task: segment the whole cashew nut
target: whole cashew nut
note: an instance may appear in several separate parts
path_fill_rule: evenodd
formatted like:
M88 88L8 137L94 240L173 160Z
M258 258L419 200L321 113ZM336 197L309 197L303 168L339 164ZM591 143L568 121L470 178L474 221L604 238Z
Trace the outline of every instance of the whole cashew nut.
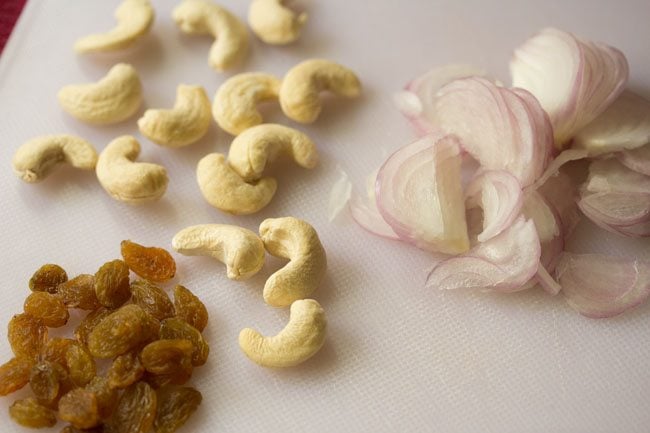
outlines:
M48 135L34 138L26 142L19 147L14 155L12 162L14 173L25 182L33 183L43 180L58 163L67 163L76 168L87 170L93 170L97 164L98 155L93 145L81 138L70 135Z
M256 107L258 103L270 100L277 100L281 83L279 79L270 74L255 72L248 72L235 75L224 82L220 87L215 95L212 112L215 120L221 128L232 135L236 135L251 127L263 122L262 116Z
M200 160L197 166L197 181L204 197L209 204L222 211L236 215L245 215L257 212L266 206L272 200L277 188L277 183L275 179L270 177L265 177L254 183L247 183L231 168L223 154L213 153L207 155Z
M356 97L360 94L361 86L359 79L352 71L343 66L327 60L317 59L310 59L302 62L290 69L282 81L279 98L283 112L291 119L301 123L313 123L321 112L322 106L319 95L321 91L328 90L338 95L350 98Z
M168 180L165 168L156 164L134 162L140 152L140 146L137 140L131 136L121 136L110 142L100 154L97 162L96 171L99 182L108 193L114 199L134 204L157 200L163 195L167 188Z
M75 44L74 48L77 53L97 52L118 50L129 46L141 36L148 32L154 20L154 11L149 0L124 0L116 10L114 15L118 25L106 33L92 34L79 39Z
M299 166L309 169L314 168L318 162L318 155L316 147L312 140L305 134L292 128L276 124L263 124L248 129L234 139L229 150L228 160L232 168L243 178L248 181L259 179L267 165L272 162L281 154L288 154Z
M324 343L326 334L327 322L324 311L318 302L312 299L296 300L290 307L290 318L285 328L276 335L271 337L265 337L255 330L250 328L243 329L239 335L239 344L241 349L247 357L260 366L280 368L296 366L310 358L320 350Z
M104 78L95 83L64 86L59 92L58 97L59 103L65 111L77 119L93 124L113 124L127 119L137 111L142 101L142 87L136 70L130 65L121 63L112 67Z
M207 132L211 123L210 102L205 90L200 86L194 86L182 84L177 87L176 101L173 109L166 110L160 109L148 109L138 121L138 126L141 133L148 138L158 144L170 147L179 147L191 144L202 138Z
M184 33L200 35L209 34L216 38L210 50L208 61L211 67L218 71L222 71L233 67L246 55L248 48L248 33L244 23L231 13L222 7L208 0L184 0L181 4L174 9L172 16L177 25Z
M285 0L253 0L249 8L248 17L249 24L253 32L264 42L270 44L282 45L291 43L299 38L302 28L307 20L307 14L303 13L298 15L290 9L284 6Z
M245 280L257 273L263 267L265 256L265 250L261 239L253 232L244 228L225 224L205 224L187 227L176 234L172 241L172 248L180 254L194 256L210 256L218 260L226 265L228 278L235 280Z
M294 301L305 298L312 294L319 285L325 273L327 265L326 253L314 228L305 221L292 217L267 219L260 224L259 232L266 249L273 256L289 259L289 263L269 277L264 286L263 295L265 302L271 306L280 307L291 305Z

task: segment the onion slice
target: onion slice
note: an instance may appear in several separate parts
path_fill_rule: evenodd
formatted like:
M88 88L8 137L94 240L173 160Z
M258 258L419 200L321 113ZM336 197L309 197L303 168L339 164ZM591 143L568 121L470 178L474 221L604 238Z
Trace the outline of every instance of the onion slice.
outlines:
M544 172L535 182L530 189L538 189L548 181L552 177L558 175L560 168L565 164L569 162L586 158L588 155L588 151L581 149L568 149L563 151L552 160Z
M562 253L556 272L564 294L568 304L582 315L592 318L605 318L615 316L644 302L650 294L650 261L630 260L621 258L594 254L584 254Z
M626 150L617 154L618 160L624 165L632 170L645 175L650 176L650 144L631 150Z
M549 271L553 271L556 264L557 258L564 248L564 237L560 219L553 209L547 202L542 195L535 191L530 191L525 194L522 210L523 215L527 218L531 219L535 225L541 247L540 264Z
M629 149L635 149L650 143L650 101L630 91L624 91L606 110L585 127L578 132L573 141L572 147L587 149L592 156Z
M449 83L457 79L473 76L485 76L487 72L475 66L458 64L452 64L432 69L408 83L403 91L398 92L393 96L395 104L401 113L410 120L413 125L420 136L432 132L435 128L431 121L435 118L434 114L436 95L440 88Z
M458 141L455 137L434 133L402 148L389 157L381 168L377 177L376 190L378 208L384 219L401 239L411 243L422 249L449 254L457 254L467 251L469 247L460 169L461 164L460 147Z
M483 243L479 244L461 256L453 257L438 263L432 270L427 279L427 286L443 289L457 289L461 288L510 292L520 290L531 285L524 286L538 271L540 256L540 245L536 229L533 221L520 216L510 227L497 236Z
M541 105L549 115L554 131L555 142L558 147L563 147L576 133L602 113L623 91L629 75L629 68L625 56L618 50L607 45L579 39L572 34L552 28L546 28L528 40L516 50L510 64L513 86L527 89L540 101Z
M399 240L399 237L383 218L380 213L376 201L375 187L378 170L376 170L367 178L366 185L366 198L365 200L359 195L353 192L350 199L349 206L351 215L355 222L364 229L373 234L382 237L393 240Z
M583 196L578 204L583 213L597 225L609 231L631 237L645 237L650 236L650 193L600 192Z
M630 169L623 165L619 160L613 159L599 160L592 161L589 167L589 176L586 183L586 190L593 193L600 192L614 192L637 193L650 193L650 177Z
M508 172L503 170L480 172L468 185L465 193L466 197L466 207L470 208L480 206L483 210L483 231L477 235L477 241L483 242L497 235L510 226L519 214L523 202L521 186L516 178Z

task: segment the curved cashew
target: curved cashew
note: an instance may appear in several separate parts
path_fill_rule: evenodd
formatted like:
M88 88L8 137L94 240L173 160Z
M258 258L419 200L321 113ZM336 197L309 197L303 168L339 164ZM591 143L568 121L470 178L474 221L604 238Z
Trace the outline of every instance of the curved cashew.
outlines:
M318 162L318 153L315 145L307 135L295 129L276 124L263 124L248 129L234 139L229 150L228 160L232 168L247 181L259 179L262 175L266 165L272 162L281 154L288 154L299 166L309 169L314 168Z
M297 300L291 305L289 322L281 332L272 337L265 337L255 330L250 328L243 329L239 335L239 344L241 349L247 357L257 364L266 367L275 367L279 368L295 366L305 361L318 352L323 345L325 340L327 323L324 311L317 301L311 299Z
M265 302L272 306L279 307L288 306L297 300L306 298L318 287L325 273L327 265L326 253L314 228L305 221L292 217L267 219L260 224L259 232L266 249L273 256L289 259L289 263L269 277L264 286L263 295Z
M320 113L322 107L319 95L321 91L328 90L338 95L350 98L356 97L360 94L361 86L359 79L352 71L343 66L327 60L317 59L310 59L302 62L290 69L282 81L279 98L283 112L291 119L301 123L313 123Z
M200 160L197 166L197 181L204 197L209 204L222 211L236 215L243 215L255 213L263 208L270 202L276 191L277 183L274 178L266 177L255 183L247 183L231 168L223 154L213 153L207 155Z
M113 124L126 119L137 111L142 101L142 87L136 70L130 65L121 63L112 67L104 78L95 83L91 83L65 86L59 91L58 96L59 103L65 111L77 119L94 124Z
M187 227L176 234L172 241L172 248L180 254L194 256L199 255L213 257L226 265L228 278L235 280L245 280L257 273L263 267L265 256L265 250L261 239L252 231L236 226L221 224L206 224Z
M96 173L99 181L103 188L115 199L126 202L136 204L159 199L166 191L168 180L165 168L156 164L134 162L140 152L140 145L134 137L126 135L116 138L106 146L99 156L96 168Z
M270 44L282 45L291 43L299 38L302 28L307 20L307 13L302 13L298 15L288 8L283 5L285 0L254 0L249 7L248 18L249 25L254 33L264 42Z
M31 183L38 182L44 179L56 164L64 162L84 170L93 170L96 166L98 155L92 144L81 138L75 136L62 134L64 135L52 135L37 137L26 142L19 147L14 155L12 163L15 174L24 181Z
M221 128L232 135L236 135L251 127L263 122L262 116L256 107L258 103L270 100L277 100L281 83L279 79L270 74L255 72L248 72L235 75L224 82L220 87L215 95L212 111L215 120Z
M210 102L205 90L200 86L194 86L182 84L177 87L176 101L173 109L168 110L158 109L148 109L138 121L138 126L141 133L148 138L158 144L170 147L179 147L191 144L202 138L207 132L211 123Z
M148 32L154 19L154 11L149 0L124 0L116 10L114 15L118 25L106 33L92 34L84 37L77 40L74 47L75 51L80 53L110 51L117 50L127 47L137 40L141 36Z
M248 48L248 33L244 24L234 15L222 7L208 0L185 0L174 9L172 17L182 32L189 34L209 34L216 38L210 50L208 61L211 67L219 71L231 68L246 55Z

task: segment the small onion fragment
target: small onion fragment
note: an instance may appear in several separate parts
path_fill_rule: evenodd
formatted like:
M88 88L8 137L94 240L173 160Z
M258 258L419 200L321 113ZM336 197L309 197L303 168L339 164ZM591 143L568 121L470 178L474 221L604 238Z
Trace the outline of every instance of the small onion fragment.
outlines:
M378 169L367 178L366 193L366 199L353 192L350 198L350 211L351 215L357 224L369 232L378 236L393 240L399 240L399 237L387 222L383 218L377 206L376 200L375 187Z
M587 193L579 201L578 206L587 217L600 227L612 232L631 237L645 237L650 236L650 193L599 192L591 194Z
M617 154L618 160L624 165L630 169L645 175L650 176L650 144L631 150L626 150Z
M564 247L564 238L560 218L542 195L535 191L530 191L525 195L522 212L525 217L531 219L535 225L541 247L540 263L547 271L553 271L558 258Z
M596 254L583 254L563 253L558 264L556 271L562 290L569 305L584 316L592 318L605 318L615 316L644 302L650 294L650 261L632 260Z
M568 149L563 151L552 160L544 172L535 182L530 189L537 189L547 182L552 176L557 176L561 167L565 164L569 162L586 158L588 155L587 151L580 149Z
M526 283L537 273L540 257L540 244L536 229L533 221L520 216L510 227L497 236L483 243L477 245L465 254L447 259L435 265L428 277L426 285L444 290L464 288L468 289L491 290L502 292L511 292L534 286Z
M334 183L330 191L328 207L328 218L329 222L334 222L341 213L346 207L351 197L352 189L352 185L346 172L341 167L337 167L339 177Z
M596 160L592 162L589 167L589 176L586 185L586 190L593 193L602 192L648 193L650 193L650 177L629 169L614 158L603 160Z

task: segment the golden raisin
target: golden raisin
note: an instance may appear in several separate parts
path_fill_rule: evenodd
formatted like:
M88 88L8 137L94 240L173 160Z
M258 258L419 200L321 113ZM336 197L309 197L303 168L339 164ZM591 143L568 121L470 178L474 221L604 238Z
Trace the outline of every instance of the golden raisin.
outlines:
M109 386L113 388L126 388L140 379L144 372L144 368L136 351L132 351L119 356L114 359L107 373L107 378Z
M88 348L93 356L99 358L113 358L129 351L136 347L150 337L146 331L148 314L137 305L133 304L128 304L115 311L103 319L90 333L88 337Z
M70 345L74 344L75 340L64 338L55 337L47 341L41 350L40 355L40 359L55 363L62 365L66 365L66 354Z
M99 415L101 419L106 419L110 417L116 407L118 400L118 395L117 391L110 387L105 377L99 376L95 376L87 386L84 389L95 394L97 401Z
M134 303L140 306L144 310L159 320L162 320L169 317L173 317L175 313L174 306L165 291L159 287L145 280L136 280L131 285L132 299Z
M126 302L131 296L129 281L129 269L125 262L121 260L114 260L108 262L101 266L95 274L95 293L100 303L107 308L117 308Z
M121 252L124 260L133 272L145 279L156 282L164 282L173 278L176 271L176 265L174 260L170 253L164 249L155 247L145 247L129 240L124 240L121 244Z
M179 370L175 372L170 374L160 375L153 374L146 371L142 379L155 389L158 389L165 386L176 385L183 385L187 383L191 378L193 370L193 367L190 365L188 369L184 370Z
M55 402L59 396L61 388L61 383L67 375L64 368L59 364L46 361L41 361L32 367L29 381L31 390L39 402L46 405L49 405Z
M184 321L177 318L169 318L161 321L160 338L163 339L185 339L191 341L194 347L192 357L192 366L200 366L206 363L209 353L209 347L200 332L195 328L188 324Z
M29 282L29 288L33 291L43 291L51 293L55 293L58 285L68 280L67 274L64 269L55 264L45 264L38 269L32 276Z
M9 408L9 413L12 419L17 423L25 427L32 428L38 428L51 427L55 425L57 421L55 412L52 410L40 404L35 398L31 397L15 401Z
M191 359L193 351L193 345L189 340L181 339L168 339L155 341L145 346L140 355L141 362L147 371L159 375L171 374L179 370L187 370L191 365Z
M24 303L24 311L31 316L41 320L44 325L48 327L55 328L64 326L67 322L69 318L69 313L66 306L60 298L47 292L32 292L26 299Z
M107 423L108 431L112 433L147 433L152 427L156 412L157 402L156 392L145 382L139 382L127 388L122 395L116 408L112 416Z
M181 285L177 285L174 289L174 305L176 317L183 320L201 332L203 331L208 321L208 313L204 304L188 289Z
M95 279L94 275L86 274L81 274L59 285L57 291L57 296L59 296L67 307L72 308L76 308L84 310L95 310L101 307L95 292Z
M0 396L5 396L22 388L29 382L33 361L26 358L13 358L0 366Z
M104 429L103 425L99 425L95 427L88 429L78 429L78 428L71 425L67 425L59 432L62 433L104 433Z
M75 330L74 333L76 340L80 343L87 346L88 342L88 336L93 329L106 317L110 315L113 311L105 308L101 308L88 313L86 316L79 324Z
M90 382L96 374L96 368L95 361L91 355L85 347L78 344L72 344L68 349L66 356L66 360L69 373L69 377L71 381L75 386L80 387L84 386Z
M100 420L96 395L94 393L82 388L77 388L67 393L60 399L58 407L58 413L60 418L78 428L83 429L91 428L99 424Z
M8 339L11 347L14 353L17 357L24 357L35 360L47 338L48 332L42 321L28 314L19 314L13 316L8 326Z
M194 388L188 387L165 386L156 391L157 397L157 407L156 416L154 420L154 433L173 433L185 423L196 410L201 403L202 399L201 393Z

